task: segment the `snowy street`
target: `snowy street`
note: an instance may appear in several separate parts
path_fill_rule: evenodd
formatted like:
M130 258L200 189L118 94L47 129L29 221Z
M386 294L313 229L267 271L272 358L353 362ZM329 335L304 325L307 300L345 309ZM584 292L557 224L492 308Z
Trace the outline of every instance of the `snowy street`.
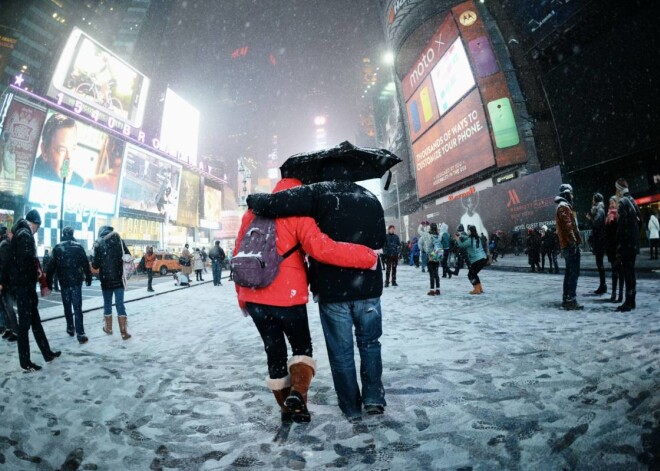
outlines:
M266 359L257 329L238 309L232 282L217 288L208 283L127 304L132 339L122 342L116 324L112 338L101 331L101 310L85 314L86 330L91 342L82 346L66 335L63 318L43 323L53 349L62 350L62 357L46 365L31 337L32 360L45 368L39 373L23 374L19 368L15 344L0 343L3 360L0 370L0 469L89 469L128 470L165 469L316 469L329 468L397 470L408 469L656 469L660 464L660 317L656 280L638 280L637 311L620 315L606 299L585 295L597 287L595 278L582 277L578 285L579 301L585 305L583 312L560 311L562 275L537 276L485 269L481 274L486 295L471 297L465 269L458 278L441 279L442 296L427 297L428 277L412 268L400 266L399 287L386 289L383 298L383 377L388 405L384 416L366 417L356 425L346 422L338 409L316 304L308 307L318 369L308 397L312 420L310 425L294 425L283 443L272 442L279 428L279 410L265 385Z

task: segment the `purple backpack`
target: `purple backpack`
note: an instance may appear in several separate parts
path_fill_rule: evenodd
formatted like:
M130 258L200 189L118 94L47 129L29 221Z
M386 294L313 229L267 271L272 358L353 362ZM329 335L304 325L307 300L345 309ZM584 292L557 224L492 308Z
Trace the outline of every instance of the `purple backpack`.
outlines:
M277 276L280 264L301 247L299 243L283 255L278 254L276 246L276 239L275 220L262 217L256 215L241 240L237 254L231 260L231 265L234 282L240 286L248 288L263 288L269 286Z

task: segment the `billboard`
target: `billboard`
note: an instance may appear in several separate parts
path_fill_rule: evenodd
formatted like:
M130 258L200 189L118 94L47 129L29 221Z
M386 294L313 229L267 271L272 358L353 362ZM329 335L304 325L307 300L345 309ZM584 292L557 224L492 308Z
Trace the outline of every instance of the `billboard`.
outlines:
M193 227L197 227L198 225L200 182L200 177L189 171L183 171L180 189L180 198L176 220L178 225Z
M45 111L29 106L13 98L2 123L0 138L0 191L15 195L23 196L32 173L34 159L39 143L40 134L46 115Z
M33 168L28 200L33 203L49 206L59 205L62 192L62 176L66 176L65 209L93 209L102 214L115 214L116 198L123 157L123 142L119 139L65 115L49 110L43 128Z
M151 216L174 217L177 213L182 166L164 159L138 147L128 144L126 148L119 205L120 210L135 212Z
M166 94L160 136L161 150L171 155L187 162L191 165L196 166L198 153L198 140L200 116L199 111L170 89L168 87Z
M200 226L208 228L215 229L219 229L222 213L222 192L219 190L208 186L204 186L204 217L200 222Z
M89 114L97 119L100 112L139 129L142 123L149 85L149 79L77 28L74 28L60 57L48 90L48 95L69 106L73 106L76 101L90 108Z

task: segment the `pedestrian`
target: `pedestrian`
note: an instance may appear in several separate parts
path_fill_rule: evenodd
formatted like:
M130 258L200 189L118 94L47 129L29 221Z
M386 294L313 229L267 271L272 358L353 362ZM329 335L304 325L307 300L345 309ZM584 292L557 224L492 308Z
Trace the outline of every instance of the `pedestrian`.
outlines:
M388 232L386 236L386 242L383 251L386 267L386 272L385 287L389 287L390 283L390 275L394 287L398 286L396 281L397 277L397 269L400 251L401 251L401 242L399 237L395 232L395 226L391 225L388 228Z
M568 310L575 310L583 308L577 301L576 291L580 270L580 250L579 245L582 243L579 231L577 219L573 210L574 197L572 186L568 184L561 184L559 191L559 195L554 199L557 205L556 214L556 224L561 252L566 264L563 287L562 308Z
M621 264L626 286L625 299L623 304L619 306L616 310L620 312L628 312L636 308L636 278L635 269L636 257L639 252L639 229L641 220L640 211L630 193L627 181L620 177L615 183L616 193L618 201L617 250L616 255Z
M595 192L592 197L592 208L586 217L591 221L592 229L592 249L595 256L596 264L599 276L599 285L593 294L600 295L607 293L606 275L604 266L605 246L605 221L606 217L604 205L604 199L601 193Z
M400 257L404 264L409 260L410 252L410 241L401 244L401 252Z
M609 207L605 222L605 249L608 260L611 266L612 278L612 290L610 302L614 302L623 303L624 285L625 278L622 269L622 265L616 256L618 224L618 202L616 196L612 196L609 200ZM619 292L617 297L617 284Z
M201 255L203 266L203 271L206 275L208 273L206 264L208 256L207 255L206 249L203 247L201 250Z
M410 259L410 266L415 266L415 268L420 268L420 250L418 240L415 236L411 242Z
M222 270L222 265L226 257L224 250L220 246L220 241L215 241L214 247L209 251L208 255L211 260L212 265L212 269L213 279L214 286L222 286L221 280Z
M45 361L50 362L61 355L60 351L52 351L42 326L38 308L38 299L35 285L44 275L37 256L34 234L38 231L41 221L40 213L33 209L26 214L25 218L21 218L12 226L11 253L11 267L9 277L11 289L17 301L18 319L18 354L21 368L29 372L41 370L40 366L31 362L28 332L32 329L32 333Z
M43 258L42 259L42 266L47 272L47 268L49 265L52 257L51 256L48 249L45 249ZM60 287L59 282L57 275L55 275L53 279L53 284L55 293L60 291Z
M196 281L204 281L203 277L202 279L203 263L201 253L199 248L195 248L194 253L193 251L192 258L193 268L195 271L196 277Z
M429 244L423 246L424 251L428 254L428 259L427 266L429 274L430 284L430 289L427 295L432 296L440 295L440 288L439 269L443 254L442 242L439 233L437 223L430 223L428 234L428 238L423 239L425 244Z
M462 269L465 264L467 264L469 270L469 261L466 250L463 248L459 247L457 243L456 244L457 237L467 236L463 224L459 224L456 231L454 238L452 238L451 242L453 246L452 250L453 250L456 256L456 260L455 269L453 273L454 276L458 276L460 269Z
M148 279L148 283L147 290L149 292L154 292L153 285L153 268L157 258L153 250L153 246L148 246L146 252L143 258L144 258L144 264L146 271Z
M527 246L528 263L531 267L530 272L537 272L537 267L540 272L540 251L541 245L540 236L536 230L532 228L528 229L528 234L526 242Z
M189 249L189 244L185 244L184 248L179 259L179 264L182 272L190 281L190 276L193 270L192 261L192 255Z
M10 241L12 234L6 226L0 226L0 324L5 329L2 333L2 338L10 342L17 342L18 326L17 316L14 308L14 298L11 291L9 274L11 269L11 246Z
M440 225L440 236L443 253L441 264L443 272L442 278L447 278L451 279L452 275L452 272L448 264L451 247L451 237L448 231L448 226L445 222Z
M423 220L418 228L418 234L419 236L418 243L420 254L422 273L426 272L428 261L428 253L424 251L424 247L429 245L430 237L428 232L429 228L429 222Z
M53 280L56 276L60 283L62 302L67 325L66 332L70 337L76 335L79 343L84 344L88 342L88 338L85 334L82 309L82 283L85 282L87 286L91 286L92 280L92 275L88 259L84 249L74 238L74 229L69 226L62 229L61 242L52 249L52 257L46 270L48 287L52 290Z
M554 267L554 260L552 254L554 247L554 242L552 234L547 225L543 225L541 228L541 272L545 272L545 260L547 256L549 268L549 273L553 273Z
M469 294L478 295L484 293L480 279L478 275L481 270L487 265L488 258L482 241L477 232L476 226L468 225L468 233L464 233L455 236L456 243L458 247L467 251L467 255L469 262L468 280L472 283L473 289Z
M648 227L649 238L650 252L650 260L658 260L658 253L660 246L660 223L658 217L658 208L653 208L651 214L649 218Z
M381 272L339 268L318 262L312 257L310 261L310 274L312 290L319 302L319 309L336 393L340 409L350 421L361 420L362 408L370 415L383 414L386 406L385 391L382 380L382 365L380 337L382 333L382 314L380 298L383 290L383 281ZM272 217L282 217L294 215L313 216L321 230L334 240L358 243L376 250L384 248L386 228L383 209L379 201L371 192L351 181L342 163L336 161L323 167L317 183L270 195L259 194L248 196L248 204L255 212ZM355 365L353 331L355 335L361 363L360 369L361 389L358 384Z
M230 247L226 255L226 262L228 266L228 268L230 272L228 279L229 281L233 281L233 269L231 265L231 261L233 256L233 248ZM222 285L221 280L220 281L219 285ZM221 262L221 266L222 268L222 264Z
M241 308L247 311L261 335L267 356L269 375L266 381L280 407L283 422L309 422L311 418L307 406L308 390L317 368L314 358L306 307L308 300L308 282L304 259L304 251L317 262L358 269L376 269L378 265L378 256L372 249L359 245L335 242L322 232L311 217L286 217L275 220L276 245L275 249L282 258L277 275L269 286L257 289L239 286L237 277L236 287ZM261 224L250 210L243 218L236 244L235 255L241 250L241 242L252 224ZM300 186L301 181L290 178L284 178L275 186L274 193ZM287 349L285 337L289 340L293 356L287 362Z
M115 302L120 333L123 340L129 340L131 336L127 330L127 315L124 304L125 284L123 261L123 256L131 254L118 233L110 226L102 226L99 231L99 236L94 245L94 252L92 266L99 271L99 278L101 285L104 303L104 324L103 331L109 335L113 335L112 324L112 310L113 296Z

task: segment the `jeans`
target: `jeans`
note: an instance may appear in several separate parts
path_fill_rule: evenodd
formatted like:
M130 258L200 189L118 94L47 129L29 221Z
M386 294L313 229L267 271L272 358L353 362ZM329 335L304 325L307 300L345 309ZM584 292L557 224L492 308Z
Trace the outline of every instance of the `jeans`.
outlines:
M82 288L79 284L78 286L68 287L61 287L61 294L67 326L67 331L74 332L74 313L75 315L75 332L79 341L85 334L83 323L82 302Z
M379 339L382 334L382 315L379 297L370 299L337 303L319 303L321 321L325 337L334 385L338 398L339 407L349 419L361 416L361 405L386 405L384 388L382 382L381 346ZM354 326L356 339L361 361L360 370L362 394L357 382L354 354L353 331Z
M17 333L18 331L18 324L16 312L14 308L14 299L8 288L9 287L5 287L0 294L0 309L2 316L4 320L5 327L10 329L12 332Z
M153 269L151 268L149 268L145 271L147 271L148 283L148 290L152 290L153 274Z
M213 282L214 286L221 285L222 266L222 262L219 260L213 260L212 263Z
M606 274L604 264L604 257L605 255L604 250L595 250L594 252L596 264L599 275L599 283L600 281L599 287L606 287Z
M629 255L623 258L621 262L621 268L625 281L625 304L631 304L635 302L636 290L636 276L635 271L636 255Z
M312 343L309 329L306 305L300 305L288 307L278 307L251 303L247 303L246 308L257 328L262 339L267 357L269 376L273 379L285 378L288 374L287 357L287 348L285 337L289 340L293 356L300 355L312 357Z
M570 248L565 248L561 250L566 264L563 288L563 302L572 302L576 301L576 292L580 269L580 250L576 247L573 254Z
M117 315L120 316L126 316L126 313L124 303L124 294L125 290L122 286L121 288L109 289L102 289L103 298L104 302L104 316L112 316L112 305L113 295L114 295L116 307Z
M429 261L427 265L430 279L430 288L431 290L440 288L439 270L440 262Z
M386 256L386 284L389 284L390 278L391 273L391 279L393 284L396 284L397 272L398 260L398 256Z
M50 348L46 335L42 326L38 308L38 297L34 286L28 286L26 287L18 287L14 289L17 301L18 315L18 351L20 364L22 368L27 368L30 362L29 330L32 329L33 335L42 354L45 360L51 359L53 354Z
M468 273L468 278L472 285L474 286L481 283L478 274L487 264L487 259L480 259L470 265Z
M426 271L425 270L428 264L428 254L425 252L421 252L421 263L422 271Z

